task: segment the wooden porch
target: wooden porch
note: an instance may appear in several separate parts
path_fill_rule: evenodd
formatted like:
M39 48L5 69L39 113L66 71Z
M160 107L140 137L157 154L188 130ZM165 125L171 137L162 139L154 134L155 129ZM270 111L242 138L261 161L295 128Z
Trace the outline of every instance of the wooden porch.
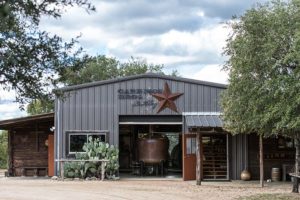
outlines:
M54 113L47 113L49 114L44 114L13 119L0 121L0 130L8 130L8 176L47 176L52 173L54 167L50 166L50 173L49 170L49 161L48 157L50 152L50 157L54 155L53 148L49 149L49 137L53 139L53 135L54 133L49 130L54 126ZM52 163L54 164L54 159Z

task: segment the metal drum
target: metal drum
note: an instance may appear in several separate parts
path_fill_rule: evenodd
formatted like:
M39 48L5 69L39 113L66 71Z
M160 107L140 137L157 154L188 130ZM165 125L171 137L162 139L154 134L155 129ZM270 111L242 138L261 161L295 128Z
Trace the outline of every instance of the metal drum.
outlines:
M272 170L271 177L272 181L280 181L281 174L280 169L281 168L272 168Z
M138 140L139 160L140 161L151 164L159 163L162 161L166 161L168 157L168 152L169 142L167 137L157 136L153 137L145 136L147 137L139 138Z

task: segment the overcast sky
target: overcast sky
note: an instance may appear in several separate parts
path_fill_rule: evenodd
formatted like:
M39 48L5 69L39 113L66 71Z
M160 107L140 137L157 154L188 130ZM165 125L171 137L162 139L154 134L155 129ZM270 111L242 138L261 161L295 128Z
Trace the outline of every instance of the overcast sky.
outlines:
M166 73L170 73L172 70L176 69L182 77L221 83L227 83L227 74L221 70L223 64L226 58L221 55L227 37L230 30L225 27L224 22L228 21L234 15L241 15L249 8L255 4L259 0L249 0L245 1L237 0L126 0L94 0L92 1L96 8L96 12L87 13L83 8L70 8L59 20L43 17L41 24L41 29L57 34L67 41L81 34L80 44L88 54L95 55L103 55L111 56L124 61L129 59L132 56L145 58L149 63L164 64ZM26 114L18 111L18 105L11 102L14 98L14 92L7 93L0 90L0 120L18 116Z

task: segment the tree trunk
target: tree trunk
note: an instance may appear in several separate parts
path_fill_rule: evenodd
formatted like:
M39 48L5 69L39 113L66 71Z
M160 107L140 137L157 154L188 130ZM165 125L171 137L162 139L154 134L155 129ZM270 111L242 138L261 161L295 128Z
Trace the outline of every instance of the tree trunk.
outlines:
M295 139L295 147L296 151L295 156L295 172L293 172L297 175L299 175L299 169L300 153L300 146L299 135L297 135L297 137ZM294 177L293 180L293 188L292 192L295 193L299 193L299 182L298 178Z
M203 151L201 150L202 144L202 136L200 132L198 130L196 137L196 183L197 185L201 185L202 175L202 163Z
M263 137L261 134L259 137L259 146L260 162L260 186L263 187L264 187L264 171L263 156Z
M299 174L299 170L300 154L300 148L299 135L296 139L295 137L295 147L296 151L295 156L295 172L298 176Z

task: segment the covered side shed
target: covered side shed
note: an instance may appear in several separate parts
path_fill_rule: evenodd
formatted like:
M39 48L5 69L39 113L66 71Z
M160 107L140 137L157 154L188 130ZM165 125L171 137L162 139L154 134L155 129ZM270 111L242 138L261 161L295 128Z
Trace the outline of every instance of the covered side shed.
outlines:
M46 113L48 114L43 114L12 119L0 121L0 130L8 130L8 176L44 176L53 175L53 133L50 129L54 126L54 113Z

